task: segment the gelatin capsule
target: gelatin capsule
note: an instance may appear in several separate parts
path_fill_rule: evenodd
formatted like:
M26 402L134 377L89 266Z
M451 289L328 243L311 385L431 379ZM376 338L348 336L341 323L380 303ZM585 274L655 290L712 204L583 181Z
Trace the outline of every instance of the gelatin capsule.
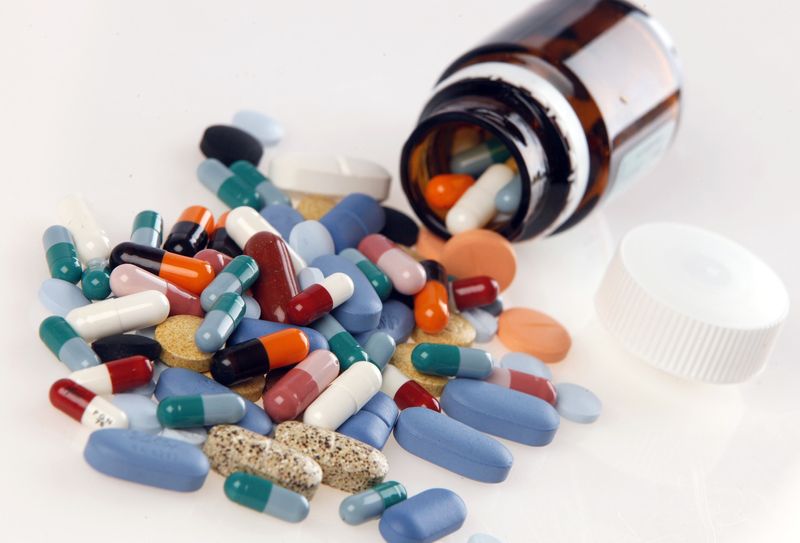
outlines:
M91 300L101 300L106 298L110 292L108 262L110 247L110 241L105 231L99 226L85 201L80 196L74 195L63 199L58 205L58 211L61 222L69 231L74 239L79 258L85 267L81 280L84 295Z
M265 410L274 421L279 422L293 419L300 415L339 374L339 362L335 355L327 350L321 349L313 352L304 360L288 372L273 386L266 391L263 396L263 404Z
M499 285L493 278L486 276L475 276L473 277L453 280L449 285L450 291L451 309L458 311L462 311L477 307L482 307L493 304L496 301L499 294Z
M425 187L425 199L429 206L435 208L448 210L454 205L463 194L468 189L476 182L471 175L465 174L452 173L433 176Z
M389 277L394 288L402 294L413 295L420 291L425 285L426 277L424 268L411 257L387 238L379 234L372 234L362 239L357 248L371 261Z
M131 233L130 242L151 247L160 248L162 243L163 231L163 218L158 212L150 210L146 210L137 214L134 219Z
M381 389L384 393L394 400L400 410L406 409L412 407L424 407L441 413L441 408L437 399L418 383L404 374L397 368L390 364L384 368Z
M238 207L230 211L227 219L226 226L227 230L239 247L245 250L248 243L255 234L265 232L270 233L280 238L280 234L265 218L252 208L248 207ZM286 249L290 257L295 272L305 267L307 263L287 244ZM260 266L262 273L266 271Z
M66 316L66 320L79 335L88 341L134 330L138 330L159 324L169 316L169 302L163 294L152 290L148 290L120 298L114 298L94 303L90 305L74 309Z
M51 386L49 394L50 401L52 405L72 418L91 428L128 428L128 418L122 411L107 400L84 387L68 379L60 379Z
M493 164L502 163L506 161L510 156L510 152L506 146L498 139L493 138L476 146L458 153L453 156L451 160L451 171L455 173L466 174L476 177L480 175Z
M132 264L123 264L114 268L110 278L111 290L117 298L149 290L153 290L164 294L169 302L170 308L169 315L193 315L201 317L205 314L198 298L192 294L145 270Z
M374 363L382 372L388 362L393 356L396 349L396 341L388 334L381 331L376 331L369 336L364 346L364 350L366 351L370 362Z
M531 374L502 367L493 368L486 380L487 382L534 396L546 401L552 405L556 406L557 396L556 389L550 380Z
M129 242L123 242L115 247L111 253L111 268L127 263L133 264L146 270L177 286L197 295L213 280L215 273L211 265L204 261L169 252L161 249L140 245Z
M244 255L239 255L231 261L218 273L214 279L203 291L201 295L200 300L203 309L207 311L211 308L221 294L228 292L233 292L240 295L250 288L259 276L259 269L255 261L252 257Z
M81 279L82 269L71 233L65 227L58 225L53 225L46 229L43 235L43 243L46 259L51 277L63 280L75 284Z
M263 376L272 370L299 362L307 357L309 352L309 342L305 333L298 329L289 329L283 330L223 349L213 356L210 370L213 377L219 383L229 386L256 376Z
M300 522L307 517L309 510L308 500L302 495L277 485L261 477L240 471L236 471L228 476L225 481L224 490L227 497L234 502L271 516L290 522Z
M458 377L478 379L486 379L492 371L493 361L490 353L479 349L461 347L446 344L420 343L412 351L412 363L417 370L423 373L452 377Z
M431 334L437 334L445 328L449 320L449 304L447 275L442 265L434 260L425 260L420 263L425 271L427 280L423 289L414 296L414 312L416 325L424 331Z
M166 240L163 247L166 251L189 257L193 256L199 251L206 247L214 225L214 219L211 211L202 206L190 206L182 212Z
M194 257L194 259L200 260L209 264L216 275L224 269L224 267L232 261L232 257L227 254L214 249L207 248L198 252ZM241 254L240 250L236 255Z
M386 301L392 290L392 283L388 276L384 273L358 250L353 248L346 248L338 254L354 264L367 278L377 294L382 301Z
M107 395L121 393L149 383L153 375L153 362L143 356L138 355L108 362L103 364L74 371L69 375L69 379L99 395Z
M386 509L406 499L407 491L401 483L394 481L385 481L368 490L348 497L340 503L339 514L343 521L351 525L358 525L372 519L379 518Z
M157 417L162 426L173 428L182 428L236 423L244 417L246 409L245 402L238 394L230 393L219 394L174 396L161 400L157 409Z
M310 286L293 297L287 305L287 313L289 322L302 326L307 325L333 310L352 297L354 292L354 282L347 274L337 272L330 275L321 282Z
M200 163L197 169L197 176L200 182L215 195L226 205L231 208L242 206L248 206L258 210L265 206L261 197L250 184L246 182L218 160L214 158L208 158Z
M338 428L342 423L364 406L381 387L382 377L376 366L368 362L357 362L341 373L308 407L305 411L303 423L331 430Z
M244 248L244 253L254 259L260 271L259 276L252 288L254 296L261 308L261 319L284 323L288 322L287 306L289 302L299 291L295 270L286 244L278 235L268 232L259 232L251 237Z
M39 335L42 341L54 355L72 371L79 370L99 365L101 361L97 355L64 318L57 316L52 316L43 320L39 328Z
M479 229L489 223L496 213L495 204L495 198L497 194L515 175L513 171L503 164L494 164L487 169L448 212L445 219L446 225L449 232L454 235L468 230Z
M205 352L214 352L220 349L244 316L246 306L244 301L240 295L229 291L220 296L205 316L195 335L195 342L198 348Z
M284 205L291 206L291 199L279 189L251 163L245 160L238 160L230 165L230 170L232 171L259 194L265 206L280 205Z
M329 348L337 357L339 360L342 372L346 370L354 364L360 361L369 361L369 357L365 350L358 343L352 335L344 329L338 321L330 315L324 315L312 324L312 328L316 330L322 334L328 342Z
M241 248L236 243L227 231L226 224L229 211L226 211L219 217L214 226L206 249L197 253L194 258L200 258L199 254L210 249L217 251L230 257L234 257L242 254ZM216 268L215 272L220 272Z
M495 200L495 208L500 213L512 214L516 212L520 204L522 191L522 184L518 173L502 188L498 191Z

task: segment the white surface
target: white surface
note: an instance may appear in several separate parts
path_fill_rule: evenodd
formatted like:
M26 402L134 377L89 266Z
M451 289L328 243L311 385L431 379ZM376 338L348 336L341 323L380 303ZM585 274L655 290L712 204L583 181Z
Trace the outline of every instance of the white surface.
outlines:
M35 332L43 315L34 293L47 274L39 236L56 218L56 201L72 191L83 191L114 243L127 239L135 212L157 208L170 226L188 204L205 204L218 214L224 207L195 179L199 139L206 125L227 121L241 108L260 109L282 121L288 134L278 149L350 155L376 161L396 175L399 152L435 79L450 61L529 3L521 0L490 6L485 2L363 2L228 2L222 7L196 2L6 2L0 10L1 128L7 207L1 218L5 251L3 319L4 366L0 419L4 432L0 475L4 541L162 541L180 542L258 540L325 542L375 542L376 523L350 528L337 518L341 492L322 488L305 523L288 525L229 503L222 492L223 478L212 474L201 491L186 495L121 482L94 472L80 457L89 431L51 407L46 398L49 384L68 373L40 343ZM566 361L553 367L556 380L580 383L598 394L606 409L594 426L564 422L552 445L538 450L508 443L516 462L506 484L486 485L466 480L409 456L391 439L386 449L391 474L415 493L433 486L450 487L465 499L470 513L464 528L447 541L462 542L479 531L513 542L708 542L797 541L800 535L799 319L794 309L765 372L747 385L716 388L676 381L625 357L594 320L590 299L619 235L637 224L657 220L688 222L720 232L759 254L783 279L797 308L800 279L797 149L800 38L795 7L779 0L684 2L651 1L647 6L671 32L684 61L686 107L677 142L659 168L574 231L557 238L518 246L520 276L505 296L510 305L531 305L561 319L574 335L574 346ZM408 209L395 179L389 204Z

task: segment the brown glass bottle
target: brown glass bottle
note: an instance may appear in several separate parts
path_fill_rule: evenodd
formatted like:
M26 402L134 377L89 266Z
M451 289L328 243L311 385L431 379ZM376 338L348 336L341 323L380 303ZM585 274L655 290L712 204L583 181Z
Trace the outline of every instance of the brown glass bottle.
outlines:
M662 156L673 138L679 117L681 76L676 53L667 34L651 17L631 4L616 0L548 0L537 5L454 62L441 77L403 149L400 166L403 189L423 223L440 236L449 236L444 220L446 212L428 207L423 194L428 181L437 174L449 172L453 154L467 142L478 143L488 140L504 145L511 157L508 164L518 171L523 187L517 212L496 218L486 226L515 241L562 231L584 218L603 196L637 178Z

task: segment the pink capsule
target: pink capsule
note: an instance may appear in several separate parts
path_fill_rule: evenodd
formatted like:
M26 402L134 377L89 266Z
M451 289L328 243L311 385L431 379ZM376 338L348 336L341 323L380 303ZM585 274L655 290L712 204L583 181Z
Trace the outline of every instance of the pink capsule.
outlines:
M232 259L230 256L214 249L203 249L194 255L194 258L207 262L213 269L216 274L219 274L223 269Z
M265 410L274 421L280 422L294 419L302 413L337 376L339 372L339 360L329 351L320 349L313 352L295 367L290 370L273 386L266 391L263 396L263 405Z
M122 264L114 268L110 276L110 283L111 289L115 296L121 297L149 290L155 290L165 295L170 303L170 315L191 315L203 317L204 313L199 298L169 282L133 264Z
M424 268L415 260L382 234L371 234L362 239L358 246L358 250L363 254L390 278L395 289L402 294L413 295L422 290L426 283L426 276Z

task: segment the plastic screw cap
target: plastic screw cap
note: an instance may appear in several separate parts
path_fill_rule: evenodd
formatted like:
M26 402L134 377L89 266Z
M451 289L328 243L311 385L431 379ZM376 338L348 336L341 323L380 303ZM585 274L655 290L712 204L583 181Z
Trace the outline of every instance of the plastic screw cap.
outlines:
M600 320L625 348L651 365L675 376L710 383L739 383L751 378L764 368L789 309L788 293L780 278L759 258L738 244L715 233L692 226L674 223L650 223L635 228L624 236L595 297L595 304Z

